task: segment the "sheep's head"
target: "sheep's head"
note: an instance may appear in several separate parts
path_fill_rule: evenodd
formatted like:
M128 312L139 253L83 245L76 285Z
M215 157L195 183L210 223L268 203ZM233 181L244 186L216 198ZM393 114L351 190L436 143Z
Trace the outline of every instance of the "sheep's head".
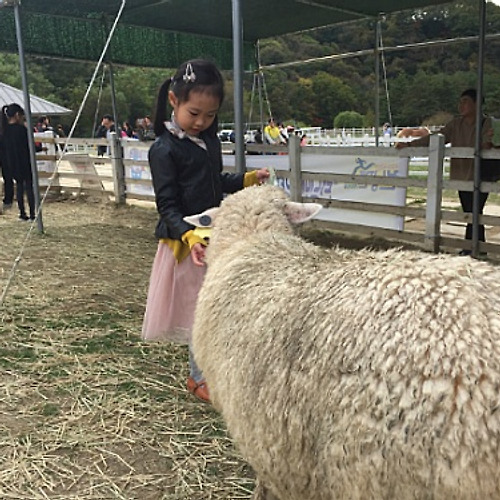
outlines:
M302 223L310 219L319 212L322 206L315 203L301 203L291 202L282 189L272 186L265 185L249 187L227 197L218 208L212 208L200 214L185 217L186 221L197 227L213 227L210 242L210 252L218 252L230 245L236 240L242 240L254 234L269 231L275 234L293 232L292 225Z

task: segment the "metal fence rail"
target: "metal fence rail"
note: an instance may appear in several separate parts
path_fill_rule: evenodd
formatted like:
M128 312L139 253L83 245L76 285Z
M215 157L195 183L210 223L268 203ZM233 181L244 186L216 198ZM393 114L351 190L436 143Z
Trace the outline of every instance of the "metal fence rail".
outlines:
M443 190L474 190L472 181L451 181L444 175L446 162L451 157L472 158L474 154L473 148L445 148L442 136L432 135L429 148L406 148L401 150L381 147L300 147L298 138L293 137L287 146L247 145L248 159L257 158L263 162L281 161L287 168L276 172L278 177L286 181L292 199L308 201L313 199L327 208L354 210L368 214L389 214L402 217L405 223L401 231L339 221L313 221L312 225L319 228L410 243L432 252L447 251L470 247L470 242L464 242L462 235L452 234L442 229L451 224L458 225L460 230L466 223L472 223L472 215L445 207L442 200ZM44 168L40 171L41 187L52 181L51 193L55 195L64 194L74 196L98 196L119 202L138 200L154 201L147 151L151 143L119 141L110 144L109 155L101 156L94 154L98 142L102 146L102 140L88 139L74 139L71 143L71 149L61 158L59 149L56 154L36 156L42 165L55 164L56 158L61 160L57 172ZM304 157L328 159L339 155L356 157L360 155L400 158L418 158L427 165L427 176L386 177L310 171L302 165ZM413 206L408 196L401 207L388 204L313 197L304 193L304 185L310 183L355 184L366 186L388 186L408 189L417 188L424 193L425 203L421 206ZM497 230L500 226L500 216L488 214L480 216L479 222L487 226L487 243L480 243L479 250L500 258L500 235ZM480 187L483 192L500 193L500 184L483 182ZM225 171L235 171L228 160L232 152L231 145L225 145ZM500 150L488 151L484 156L500 159ZM417 228L408 221L421 220L422 224ZM49 143L58 141L50 138L42 141ZM495 233L491 238L489 233Z

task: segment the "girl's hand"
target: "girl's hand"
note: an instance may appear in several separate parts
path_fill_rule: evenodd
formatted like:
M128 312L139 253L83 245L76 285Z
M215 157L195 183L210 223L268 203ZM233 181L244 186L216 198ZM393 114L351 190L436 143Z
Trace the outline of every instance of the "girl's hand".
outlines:
M270 174L269 170L267 168L263 168L258 170L257 171L257 178L259 182L259 184L262 184L263 183L269 178Z
M194 264L198 266L205 266L205 257L206 247L200 243L195 243L191 249L191 257Z

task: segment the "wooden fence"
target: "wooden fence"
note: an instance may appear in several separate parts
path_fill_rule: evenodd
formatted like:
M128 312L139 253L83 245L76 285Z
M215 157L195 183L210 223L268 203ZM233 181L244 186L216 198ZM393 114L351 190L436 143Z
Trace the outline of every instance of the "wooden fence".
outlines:
M470 242L463 241L463 235L447 234L442 227L447 224L465 225L472 222L472 214L465 214L459 209L450 209L443 206L442 199L443 190L473 191L473 181L450 181L445 176L444 160L450 158L473 158L474 152L472 148L445 148L442 135L432 135L429 148L406 148L401 150L381 147L300 147L299 140L293 137L288 146L247 145L248 159L254 155L262 155L270 160L276 155L285 155L288 169L277 171L278 178L286 179L290 189L291 198L297 201L313 201L321 203L325 208L337 208L354 210L372 214L389 214L402 217L406 223L402 230L389 229L345 222L313 221L315 227L414 244L432 252L444 250L452 251L471 247ZM142 143L138 141L107 141L103 139L72 139L67 152L61 155L62 139L44 138L43 142L50 144L60 143L54 155L37 155L43 168L39 168L41 191L51 182L49 194L83 195L104 197L120 203L135 200L154 201L147 152L151 143ZM306 170L300 166L303 154L310 155L392 157L422 158L427 166L427 175L423 177L390 177L343 174L331 172L320 173ZM336 199L321 199L303 196L304 182L322 182L406 188L416 187L424 191L425 203L421 206L412 206L409 199L401 206L379 203L344 201ZM489 233L496 233L500 225L500 217L493 215L481 215L478 222L486 225L488 242L479 244L479 250L493 257L500 257L500 236L491 239ZM479 187L482 192L500 193L500 184L483 182ZM97 145L108 145L108 154L101 156L95 154ZM500 158L500 150L483 151L483 157ZM407 222L413 220L420 220L424 223L416 230ZM46 167L51 162L57 162L58 166L55 172ZM233 151L233 145L224 145L225 153L230 155ZM232 171L235 167L225 166L225 170Z

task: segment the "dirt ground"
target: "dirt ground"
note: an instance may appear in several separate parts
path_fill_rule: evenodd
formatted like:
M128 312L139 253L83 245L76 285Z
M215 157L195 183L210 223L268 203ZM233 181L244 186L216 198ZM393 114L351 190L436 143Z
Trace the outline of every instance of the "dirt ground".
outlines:
M18 221L15 209L0 216L0 290L6 294L1 308L0 369L0 499L135 499L148 500L171 499L249 499L253 488L253 473L234 449L219 416L210 406L201 404L185 391L188 368L186 346L141 343L140 332L150 270L156 248L153 232L156 221L154 208L117 206L87 201L48 202L43 211L45 234L40 235L35 227L28 238L29 223Z
M80 199L47 202L43 210L44 234L39 234L36 225L18 221L15 209L0 216L0 290L2 294L0 354L0 499L98 500L109 499L147 500L250 499L254 485L253 471L240 457L227 434L221 418L210 406L201 404L185 391L188 370L186 346L145 343L139 338L150 271L156 247L153 231L158 216L151 204L119 207L107 202ZM306 229L304 236L318 244L329 246L336 244L352 248L367 246L386 248L395 244Z

